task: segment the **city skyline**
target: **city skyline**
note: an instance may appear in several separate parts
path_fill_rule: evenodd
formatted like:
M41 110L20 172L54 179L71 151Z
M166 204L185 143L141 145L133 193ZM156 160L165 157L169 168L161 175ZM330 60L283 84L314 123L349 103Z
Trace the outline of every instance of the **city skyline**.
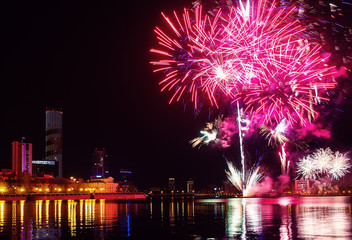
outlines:
M194 178L196 183L213 183L226 179L225 171L226 165L221 152L205 148L195 149L187 142L198 135L204 123L209 119L207 110L203 111L196 117L191 104L187 104L185 110L181 102L168 105L169 95L159 92L160 77L152 73L152 68L149 63L150 58L149 49L156 44L153 30L162 20L161 11L171 12L175 9L181 11L184 5L190 6L191 2L157 1L153 4L141 1L110 4L106 3L92 4L86 3L82 6L77 3L64 4L43 3L24 3L18 7L13 2L3 7L8 11L3 15L8 21L2 23L5 29L4 43L6 47L4 58L2 77L9 85L5 94L1 95L1 105L5 119L1 133L0 150L3 158L1 168L11 168L11 142L26 137L26 141L33 144L33 159L45 159L45 107L62 107L65 114L63 130L64 145L63 162L63 176L68 177L75 174L79 177L89 178L91 170L91 155L95 148L107 148L112 171L117 173L120 168L130 169L135 173L137 186L142 185L152 186L162 181L166 185L169 177L182 178ZM342 109L333 124L333 135L332 148L347 151L352 149L351 104L351 86L349 82ZM317 145L326 145L330 142L317 140ZM280 168L277 158L274 168ZM238 158L236 151L232 157Z

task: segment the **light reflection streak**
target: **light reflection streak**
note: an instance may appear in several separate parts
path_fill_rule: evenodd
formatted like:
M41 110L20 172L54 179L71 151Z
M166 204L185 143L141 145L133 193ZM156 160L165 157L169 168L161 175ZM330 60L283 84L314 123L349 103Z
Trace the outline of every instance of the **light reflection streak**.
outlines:
M242 205L241 203L242 209L242 232L241 239L246 239L246 207L245 203L246 199L242 199ZM244 188L243 194L245 193L245 189Z
M169 207L169 212L170 222L170 226L175 226L175 214L174 210L175 212L174 203L174 197L171 198L171 203Z
M291 205L287 205L289 206L281 206L281 225L279 230L280 232L280 239L283 240L287 240L292 239L292 226L291 209Z
M50 200L46 200L45 203L45 209L46 209L45 211L46 217L45 221L46 225L44 226L48 227L49 225L49 210Z
M85 212L84 214L85 218L84 223L85 221L85 226L89 226L93 227L94 226L95 218L95 199L86 199L85 202Z
M5 201L0 201L0 230L3 231L4 225L4 209Z
M20 218L21 230L24 230L24 206L25 200L20 200Z
M12 204L12 235L17 235L17 201L13 201Z
M190 203L189 201L187 204L187 213L188 221L190 224L194 224L195 223L194 220L194 199L192 199Z
M25 239L26 234L25 230L24 215L24 208L25 200L20 200L20 218L21 234L21 239Z
M61 214L62 200L57 200L58 211L56 212L58 212L57 217L58 226L61 227L61 219L62 221L61 216Z
M242 231L241 232L242 226L242 221L243 207L241 203L241 199L231 199L228 203L228 211L226 217L226 232L228 236L238 236Z
M296 220L297 221L298 237L307 236L317 237L320 236L326 236L330 239L340 238L341 239L350 239L351 235L352 228L351 223L351 216L345 213L346 210L351 207L347 202L341 202L339 198L334 198L332 202L328 206L324 203L312 203L306 204L301 208L296 208L299 214Z
M105 199L101 199L100 202L100 217L101 229L103 229L103 227L105 224Z
M84 205L84 201L82 198L80 201L80 226L82 226L83 222L83 218L84 214L83 209Z
M163 210L164 208L163 197L161 197L161 204L160 208L161 214L161 220L163 220L164 215Z
M95 201L97 200L93 199L91 201L91 210L92 214L91 217L92 221L92 225L94 225L95 221Z
M263 218L262 214L263 212L262 205L258 203L258 200L254 198L250 199L244 198L240 199L230 199L227 204L228 207L226 217L226 232L228 236L233 237L240 237L240 239L247 239L251 236L247 234L249 233L253 234L254 233L259 236L263 234Z
M194 201L193 199L192 204L192 216L194 220L195 213L194 210L195 212ZM193 221L193 223L194 223L194 222Z
M260 204L254 203L253 205L252 203L246 204L246 200L248 199L243 199L243 203L246 213L245 211L245 215L247 219L246 224L248 225L247 230L247 232L254 232L259 235L262 234L263 230L262 225L263 227L262 214L262 205Z
M42 204L43 200L37 200L35 201L36 209L36 220L35 225L36 223L36 228L42 228Z
M76 207L77 203L73 200L68 200L68 222L70 229L71 236L76 236Z
M126 219L125 219L127 226L127 237L130 237L131 235L131 219L129 211L129 203L126 203L125 206L125 213L126 213L125 215Z
M151 198L150 201L149 205L150 213L150 217L152 220L153 216L153 209L152 205L153 207L152 200Z
M216 222L224 220L225 229L221 230L227 239L269 239L274 233L276 237L282 240L291 239L336 239L349 239L352 235L352 206L349 198L337 197L323 197L317 198L311 197L298 198L287 197L283 198L239 198L229 199L195 200L176 198L164 198L163 204L165 208L163 212L164 220L161 224L172 230L177 230L181 224L191 225L196 224L201 214L208 214L214 217L216 213ZM31 237L51 239L61 235L65 230L68 237L78 237L81 232L89 228L93 228L99 238L104 240L106 230L119 224L121 233L126 237L133 236L136 222L134 217L141 212L139 208L145 206L145 216L151 221L148 215L148 204L140 205L129 202L125 204L106 202L102 199L97 205L95 200L87 200L76 202L72 200L64 201L40 201L14 201L9 204L0 201L0 227L3 231L7 231L20 239L30 239ZM160 221L160 202L156 201L154 208L154 217L153 222ZM205 208L199 209L199 202L207 204ZM78 213L83 222L78 224ZM80 226L80 232L76 229Z

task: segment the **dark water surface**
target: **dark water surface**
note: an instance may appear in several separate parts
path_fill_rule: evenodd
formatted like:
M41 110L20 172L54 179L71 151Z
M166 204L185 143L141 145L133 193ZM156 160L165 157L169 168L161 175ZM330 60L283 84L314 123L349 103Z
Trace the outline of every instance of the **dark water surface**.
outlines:
M146 200L142 202L123 202L99 200L61 201L0 201L0 239L7 239L352 239L352 228L351 197L314 197L296 198L286 197L284 198L249 198L192 200L194 199L160 199Z

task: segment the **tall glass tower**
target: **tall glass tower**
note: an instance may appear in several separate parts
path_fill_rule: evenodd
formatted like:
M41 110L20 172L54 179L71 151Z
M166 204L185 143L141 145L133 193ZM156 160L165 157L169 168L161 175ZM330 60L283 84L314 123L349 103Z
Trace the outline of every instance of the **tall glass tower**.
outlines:
M48 160L55 161L57 172L56 170L55 176L61 178L62 176L62 166L63 144L63 137L62 139L63 131L63 113L61 108L60 110L54 109L50 109L46 108L46 138L45 145L46 143L45 152L45 159Z

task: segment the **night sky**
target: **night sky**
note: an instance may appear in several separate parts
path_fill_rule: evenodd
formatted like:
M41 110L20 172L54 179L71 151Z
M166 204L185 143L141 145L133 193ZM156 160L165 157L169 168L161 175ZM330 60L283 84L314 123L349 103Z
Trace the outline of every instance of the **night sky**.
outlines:
M11 168L11 142L26 137L26 142L33 142L33 160L43 159L45 148L45 107L62 107L64 114L64 142L63 165L65 177L73 176L87 179L90 175L92 154L95 148L106 148L110 157L111 174L116 177L120 168L127 168L133 171L135 184L141 188L166 185L169 177L175 177L178 182L194 177L197 186L213 183L220 183L225 177L226 164L220 151L206 147L193 149L188 141L199 135L199 130L203 128L208 120L208 112L205 108L197 118L190 103L185 106L181 103L168 105L170 95L166 92L161 93L158 83L162 76L152 72L150 48L158 46L153 31L155 26L164 24L160 11L168 13L175 9L180 11L185 6L189 6L190 1L135 1L97 2L93 3L70 1L8 1L1 3L1 72L2 90L0 96L1 100L2 120L0 135L1 168ZM351 93L348 89L344 94L344 103L338 107L343 110L333 122L334 145L351 151L352 143L350 137L352 133Z

